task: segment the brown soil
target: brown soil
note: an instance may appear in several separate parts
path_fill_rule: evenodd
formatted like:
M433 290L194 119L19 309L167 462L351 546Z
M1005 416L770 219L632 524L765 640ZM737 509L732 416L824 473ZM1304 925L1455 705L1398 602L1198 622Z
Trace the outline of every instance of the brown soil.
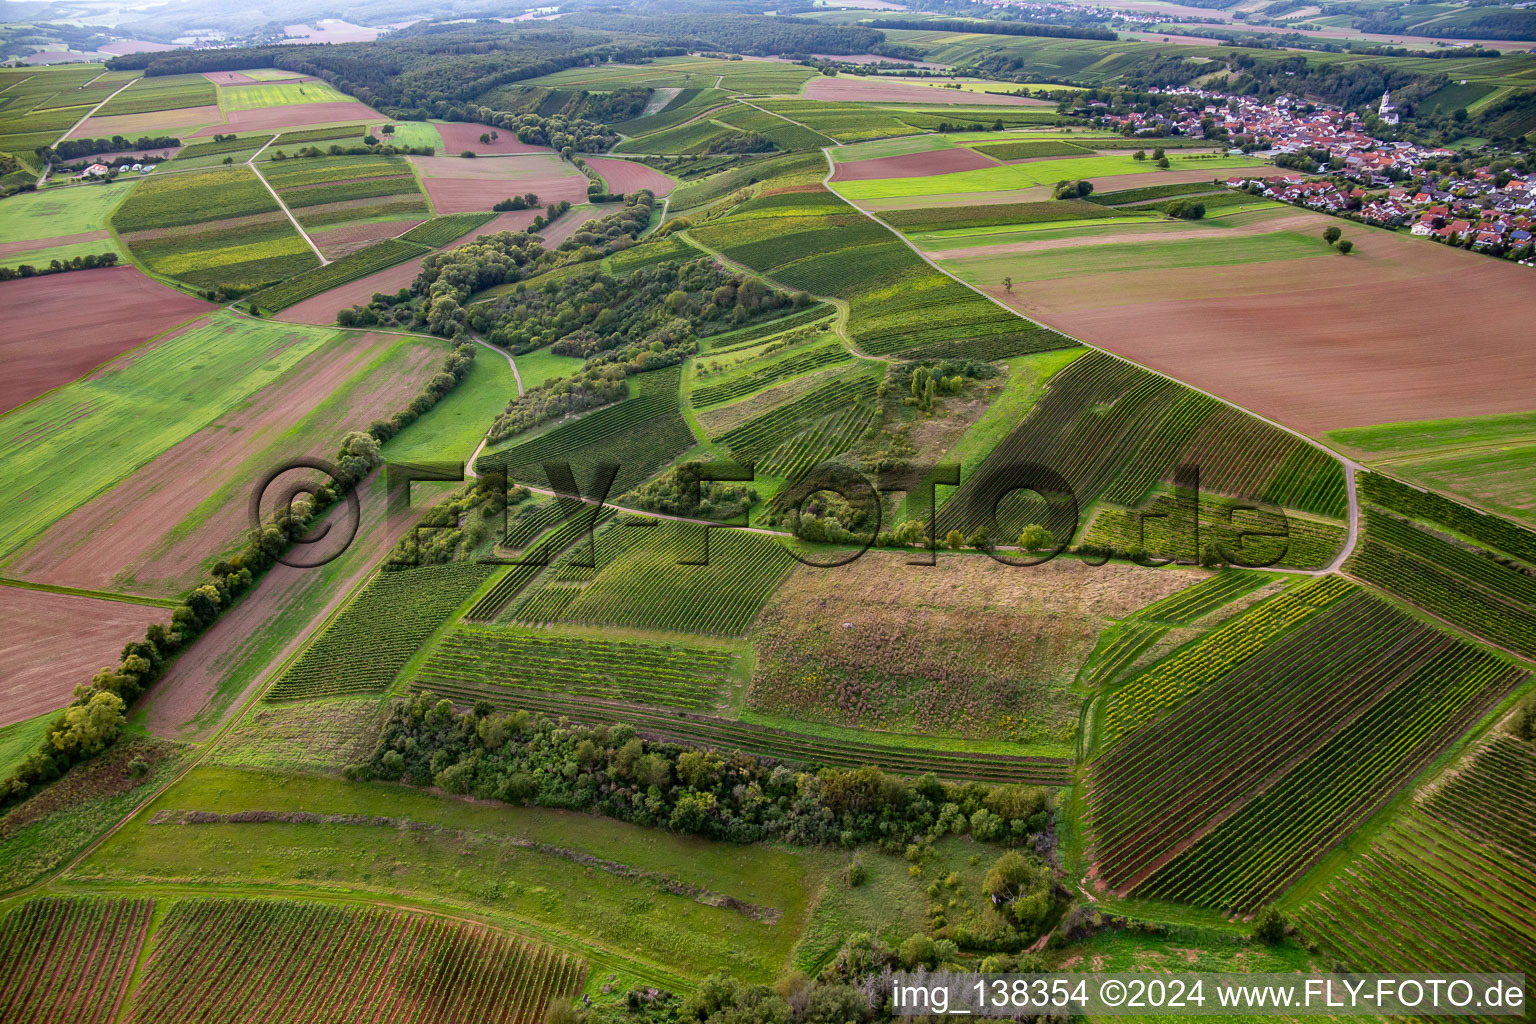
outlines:
M231 232L258 225L282 222L286 223L287 219L279 209L271 212L255 214L225 219L192 226L176 226L122 233L121 238L128 244L140 241L165 237L183 237L193 232L208 230L211 225L216 225L216 230Z
M678 183L664 174L637 161L588 157L585 162L602 177L611 192L628 193L648 188L658 198L669 195Z
M291 186L282 187L281 191L285 196L290 195L302 194L312 190L353 183L400 180L415 177L409 174L391 174L387 175L372 175L330 180Z
M124 642L141 638L150 622L169 623L170 609L0 585L0 649L5 655L8 667L0 684L0 727L64 707L71 701L75 685L89 682L92 675L103 666L116 665Z
M70 138L108 138L120 134L130 138L175 129L207 125L212 126L196 134L212 134L217 131L222 131L223 113L217 104L153 112L89 117L71 133Z
M41 249L110 239L110 232L103 230L41 239L4 243L0 243L0 259L13 255Z
M908 154L851 162L837 163L832 181L842 181L918 177L995 167L999 163L972 149L955 148L951 149Z
M514 232L525 231L531 225L533 218L540 213L536 209L501 213L481 227L466 234L445 248L454 248L466 244L481 235L510 231Z
M257 84L259 80L237 71L203 72L205 78L217 85Z
M216 307L159 284L130 266L43 276L0 283L0 364L8 368L0 385L0 411L12 409L74 379L152 337Z
M618 208L584 205L574 207L539 234L546 249L553 250L579 230L582 226L590 221L598 219Z
M805 99L848 102L904 102L908 103L977 106L1051 106L1049 101L1017 96L981 93L886 81L837 76L812 78L804 87L801 94Z
M443 154L456 155L467 150L480 154L502 154L553 153L549 147L533 145L520 142L514 132L473 123L455 122L435 125L444 143ZM480 136L495 130L499 137L488 144L480 142Z
M995 296L1053 327L1123 355L1290 426L1311 433L1390 422L1529 411L1536 388L1536 359L1532 358L1528 332L1536 317L1536 296L1526 267L1385 231L1345 227L1358 247L1354 253L1257 265L1107 273L1034 283ZM1449 313L1455 317L1454 341L1449 343L1431 327ZM1339 222L1321 215L1305 215L1315 233Z
M326 397L341 391L377 357L399 340L396 336L349 333L306 357L276 384L178 444L115 487L65 516L7 568L18 578L86 589L125 591L159 597L174 597L189 588L205 560L236 548L249 526L247 504L249 489L266 472L300 455L330 458L341 435L406 406L435 368L442 355L433 345L420 345L392 374L379 374L361 384L344 405L323 405ZM183 532L182 523L192 517L198 522Z
M530 192L536 193L543 204L565 200L574 204L586 202L586 178L579 176L547 176L510 179L480 178L426 178L423 183L430 198L435 213L439 215L490 210L495 204L512 196Z
M389 521L381 475L377 472L361 485L361 520L355 537L337 561L323 570L293 568L279 564L270 569L257 586L223 616L183 654L141 702L147 709L147 727L157 736L192 740L216 730L231 710L240 706L254 687L266 683L269 677L377 566L397 540L415 526L421 510ZM261 647L265 633L286 609L323 592L327 595L300 632L272 655L242 694L234 695L217 716L209 714L204 722L194 725L191 720L211 704L222 678ZM334 515L345 510L340 505Z
M459 156L415 157L409 158L424 179L489 179L513 186L524 180L546 180L562 177L581 183L584 190L586 178L576 168L547 153L517 157L473 158L467 159ZM540 200L547 203L548 199L540 192ZM529 188L519 188L518 193L529 191Z
M227 120L222 127L214 126L195 132L195 136L204 136L222 132L295 128L304 126L355 121L378 120L379 114L360 102L305 103L286 106L227 112Z

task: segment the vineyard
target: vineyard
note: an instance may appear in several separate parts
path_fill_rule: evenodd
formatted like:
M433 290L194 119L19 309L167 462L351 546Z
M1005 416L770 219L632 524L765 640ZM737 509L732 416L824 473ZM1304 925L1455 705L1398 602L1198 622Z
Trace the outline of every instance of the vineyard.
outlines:
M1031 203L943 206L884 211L880 215L883 220L904 233L1040 223L1068 220L1075 221L1120 216L1119 212L1083 200L1067 199Z
M691 230L705 244L789 287L845 300L849 305L848 332L862 351L873 354L927 354L927 346L942 342L959 355L968 343L983 346L997 358L1074 345L1069 339L1026 321L931 268L884 227L864 217L831 192L783 192L752 199L726 215Z
M1356 586L1338 577L1328 575L1286 591L1270 599L1157 664L1111 695L1105 711L1104 742L1105 747L1184 702L1205 687L1247 662L1288 629L1334 603L1357 592Z
M1519 558L1536 565L1536 532L1525 529L1497 515L1481 512L1432 492L1422 491L1377 474L1360 474L1361 498L1368 503L1412 519L1438 524L1481 544Z
M652 739L747 753L811 767L860 767L871 765L895 774L918 775L930 772L947 779L1053 786L1070 784L1072 763L1066 758L1034 757L900 746L816 736L677 710L656 710L639 705L604 701L586 697L516 691L493 685L461 683L430 688L430 692L467 705L483 699L502 709L537 711L586 723L624 722L633 725L638 733Z
M79 1024L107 1024L115 1018L117 1006L129 979L153 905L149 899L45 896L31 899L0 918L0 1020Z
M759 342L776 335L830 318L836 311L826 303L813 303L803 309L784 317L717 335L711 335L704 339L704 351L711 355L722 355L755 346Z
M246 899L178 900L161 923L125 1020L130 1024L285 1022L328 1020L414 1021L537 1024L551 1000L572 997L581 990L586 968L581 961L491 929L418 914L373 908L355 909L316 903Z
M842 411L832 414L788 439L776 448L760 465L762 473L794 481L800 479L818 465L852 448L877 419L875 405L861 401L851 405Z
M445 245L485 224L496 215L488 212L472 212L437 217L414 227L400 236L400 240L434 248Z
M113 228L122 233L196 224L214 220L278 212L279 207L257 176L249 167L235 166L153 177L137 184L112 217Z
M1082 537L1082 543L1125 554L1141 550L1150 558L1198 562L1203 549L1213 542L1233 559L1250 566L1314 569L1330 566L1346 539L1348 530L1342 525L1274 511L1235 508L1232 502L1210 494L1200 495L1197 533L1189 497L1180 498L1160 487L1153 497L1135 510L1111 505L1100 506Z
M695 646L585 638L463 625L450 633L435 647L413 681L413 686L437 692L466 684L489 684L527 691L540 691L691 709L708 709L737 660L730 652Z
M777 407L713 439L728 447L737 460L743 463L759 463L775 454L778 449L823 418L835 413L845 412L856 403L868 403L873 399L876 388L876 379L861 373L855 373L832 380L801 397Z
M1272 581L1272 576L1257 572L1225 571L1141 609L1114 625L1101 636L1093 652L1085 662L1079 678L1088 687L1097 688L1112 682L1120 676L1174 627L1189 625Z
M607 522L615 513L611 507L605 507L593 518L590 506L582 506L583 514L572 515L561 507L562 502L552 501L536 507L536 515L541 519L549 512L549 522L559 522L532 550L526 550L528 542L540 536L544 529L542 525L521 526L521 516L508 535L516 532L521 539L525 529L532 530L523 545L524 553L464 615L467 620L480 622L495 619L524 588L541 574L556 555L570 545L584 539L587 532Z
M1522 972L1529 978L1536 967L1536 827L1529 797L1531 784L1536 781L1536 748L1507 736L1497 736L1465 756L1416 805L1398 819L1316 895L1293 913L1299 924L1332 954L1355 970L1429 971L1445 964L1477 963L1480 970Z
M781 381L852 358L842 345L835 342L807 349L739 374L732 374L728 380L697 386L691 395L695 407L702 408L731 401L759 391Z
M1522 571L1456 545L1384 513L1366 509L1364 539L1344 567L1349 572L1490 641L1529 657L1536 657L1536 579Z
M1121 893L1246 913L1271 900L1528 674L1359 591L1268 646L1237 669L1223 673L1170 715L1139 730L1093 762L1087 815L1101 880Z
M1043 522L1058 539L1074 534L1073 509L1063 502L1008 497L1023 481L1014 467L1040 465L1062 476L1079 511L1100 500L1133 507L1184 463L1199 467L1201 489L1240 498L1257 499L1329 518L1343 518L1348 506L1343 468L1330 455L1281 430L1251 418L1185 386L1099 352L1090 352L1054 377L1046 393L939 510L939 533L957 529L966 534L997 519L996 536L1015 536L1026 522Z
M692 260L700 257L700 252L679 235L673 234L654 241L649 241L614 254L608 261L609 272L620 276L663 263Z
M273 686L266 699L280 701L379 691L387 688L422 643L493 574L495 566L464 562L378 573Z
M694 444L694 436L679 412L680 366L676 366L632 376L631 398L565 423L525 441L482 455L475 467L481 474L504 471L518 480L541 485L549 483L543 467L545 462L569 462L576 479L583 487L601 462L615 463L620 467L612 493L623 493L649 478Z
M388 239L297 276L257 294L249 299L252 307L266 313L277 312L336 287L422 255L429 251L425 246L400 239Z
M557 617L561 622L719 635L742 635L795 562L776 540L731 529L712 529L682 524L665 524L634 532L643 538L604 568ZM709 565L680 564L701 556L707 530Z

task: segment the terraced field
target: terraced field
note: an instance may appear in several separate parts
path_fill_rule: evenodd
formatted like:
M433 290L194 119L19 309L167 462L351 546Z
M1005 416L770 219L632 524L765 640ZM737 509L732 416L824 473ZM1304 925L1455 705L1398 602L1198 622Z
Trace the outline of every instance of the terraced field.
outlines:
M848 301L850 310L847 328L861 351L876 355L975 356L989 359L1072 346L1071 340L1009 313L929 267L886 229L864 217L833 194L818 190L765 194L739 206L729 215L692 230L691 234L709 246L787 286Z
M1025 522L1044 522L1057 539L1074 535L1074 510L1069 502L1036 496L1027 501L1007 496L1024 481L1012 467L1038 465L1062 475L1078 511L1099 500L1130 508L1139 504L1159 482L1170 480L1177 465L1198 465L1201 489L1233 497L1255 499L1325 517L1343 518L1347 504L1342 466L1324 451L1191 389L1100 352L1090 352L1054 377L1045 396L939 510L939 532L957 529L966 534L997 519L996 536L1015 536Z
M1379 599L1357 592L1272 642L1236 669L1223 672L1165 718L1139 729L1093 762L1087 811L1099 879L1119 892L1246 913L1273 899L1529 673L1409 616Z

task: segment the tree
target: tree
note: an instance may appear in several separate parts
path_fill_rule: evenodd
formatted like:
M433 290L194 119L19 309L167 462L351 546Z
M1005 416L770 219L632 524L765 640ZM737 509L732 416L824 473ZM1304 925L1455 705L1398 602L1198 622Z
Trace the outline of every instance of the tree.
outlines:
M1336 226L1329 226L1324 230L1323 235L1324 240L1331 246L1340 239L1342 232L1340 228Z
M1348 254L1353 250L1354 246L1350 240L1346 239L1342 239L1337 242L1335 247L1338 252L1342 254Z
M381 129L382 134L389 136L393 136L395 133L395 126L391 124L386 124Z
M107 692L97 692L86 704L70 706L50 729L48 735L49 743L57 750L70 757L88 757L98 753L117 739L125 720L123 700L115 694Z
M953 550L957 550L963 546L965 541L964 535L957 529L952 529L945 535L945 542L948 547Z
M1132 159L1136 161L1145 161L1147 157L1146 151L1139 149L1132 154Z
M1003 280L1003 285L1005 292L1011 293L1013 284L1011 276L1005 276Z
M1154 160L1161 160L1165 159L1165 151L1163 147L1156 147L1154 150L1152 155Z
M1170 162L1166 156L1162 156L1155 159L1155 165L1161 169L1168 169L1170 166Z
M1019 546L1027 551L1034 552L1048 549L1054 546L1054 538L1048 529L1039 524L1028 524L1021 532L1018 539Z
M487 132L480 134L479 139L480 143L485 144L489 144L491 141L490 134Z
M1254 919L1253 938L1268 945L1277 945L1284 940L1287 928L1287 922L1279 910L1272 904L1261 909Z
M1053 905L1053 879L1049 868L1044 864L1026 857L1017 850L1010 850L997 859L987 873L983 885L985 893L1009 920L1022 929L1035 929L1047 918Z

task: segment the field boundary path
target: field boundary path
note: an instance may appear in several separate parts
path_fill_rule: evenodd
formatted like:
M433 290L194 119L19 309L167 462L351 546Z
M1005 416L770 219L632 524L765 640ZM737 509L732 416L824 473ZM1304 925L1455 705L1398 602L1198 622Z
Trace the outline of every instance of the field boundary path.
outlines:
M1355 471L1364 467L1311 436L1224 398L1064 331L1050 327L1054 331L1084 346L1183 386L1278 429L1327 454L1341 464L1344 470L1349 501L1346 542L1330 567L1319 570L1294 570L1298 573L1320 576L1333 573L1351 556L1358 541L1360 514L1354 475ZM854 209L892 233L930 267L1014 316L1032 323L1037 323L1000 300L952 273L929 257L925 252L898 230L874 213L859 206L836 190L831 180L837 170L829 147L823 147L822 151L829 168L822 182L823 186Z
M830 139L836 146L840 147L844 145L842 141L835 138L778 112L770 110L742 97L737 97L737 102L770 115L774 116L819 135Z
M246 162L253 172L267 189L297 231L311 248L324 266L332 262L323 254L314 241L300 224L277 192L270 184L261 173L255 162L257 157L278 137L274 134L273 139L259 149Z

